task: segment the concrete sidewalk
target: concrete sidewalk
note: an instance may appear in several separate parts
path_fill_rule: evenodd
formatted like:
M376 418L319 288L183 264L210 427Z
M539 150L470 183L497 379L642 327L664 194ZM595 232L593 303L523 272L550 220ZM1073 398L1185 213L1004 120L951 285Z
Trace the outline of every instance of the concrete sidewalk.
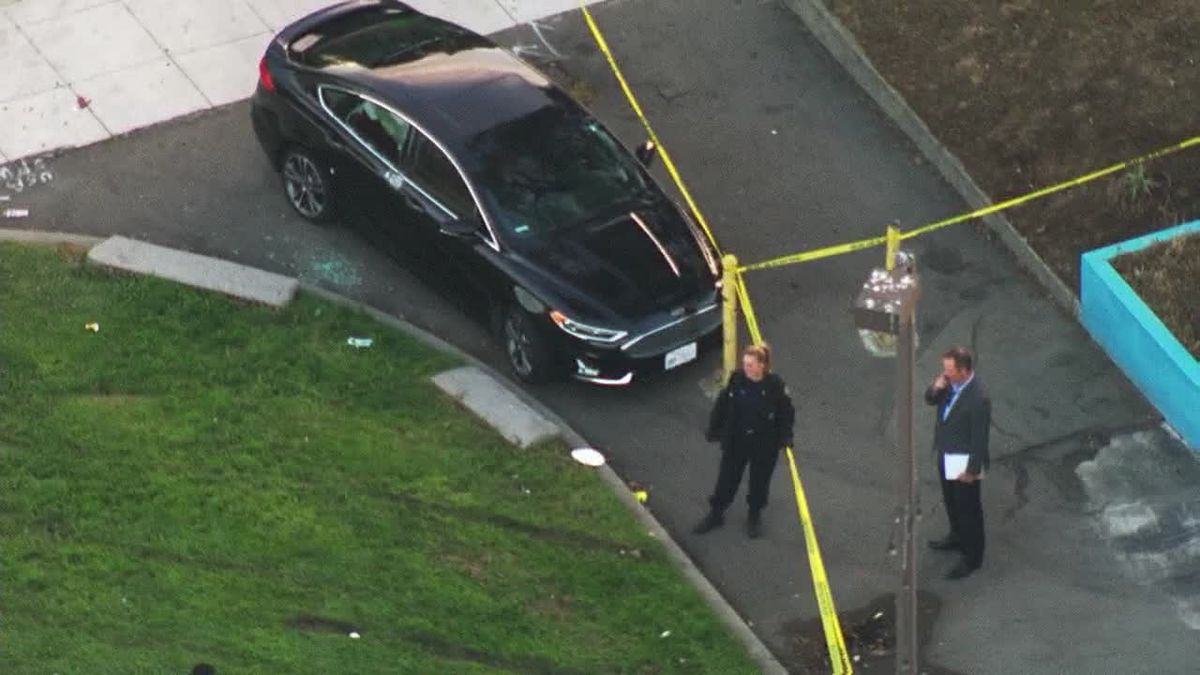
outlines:
M0 163L67 147L82 146L193 112L226 104L249 96L257 85L257 63L273 35L284 25L337 0L0 0ZM411 6L487 34L577 7L577 0L406 0Z

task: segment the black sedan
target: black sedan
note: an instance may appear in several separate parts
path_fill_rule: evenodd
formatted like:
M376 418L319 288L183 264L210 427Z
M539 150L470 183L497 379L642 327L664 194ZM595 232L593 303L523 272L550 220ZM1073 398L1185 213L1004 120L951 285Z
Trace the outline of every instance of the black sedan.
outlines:
M285 28L274 38L260 64L260 79L252 104L252 122L261 145L280 173L288 201L305 218L319 222L351 211L392 254L422 250L484 302L490 324L503 340L513 371L528 382L568 375L599 384L627 384L640 374L670 369L696 359L699 345L713 339L720 325L718 259L706 238L645 170L653 149L648 143L634 158L593 116L541 73L480 35L389 0L355 0L323 9Z

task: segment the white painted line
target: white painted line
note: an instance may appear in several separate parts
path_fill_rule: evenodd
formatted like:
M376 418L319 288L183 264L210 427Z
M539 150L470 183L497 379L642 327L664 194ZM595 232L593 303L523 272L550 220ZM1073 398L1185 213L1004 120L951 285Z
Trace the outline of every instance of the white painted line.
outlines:
M31 40L56 70L69 83L153 60L162 56L162 51L153 39L120 2L115 2L31 25L25 29Z
M68 88L58 88L47 92L0 104L0 152L11 160L57 148L84 145L102 140L110 136L90 110L79 110L76 106L76 95Z
M164 57L153 62L103 75L75 85L75 92L91 100L90 109L112 134L119 134L198 110L207 106L207 101L187 77L170 59Z
M127 7L158 43L170 53L186 52L232 42L269 30L244 0L203 0L203 2L171 0L124 0Z

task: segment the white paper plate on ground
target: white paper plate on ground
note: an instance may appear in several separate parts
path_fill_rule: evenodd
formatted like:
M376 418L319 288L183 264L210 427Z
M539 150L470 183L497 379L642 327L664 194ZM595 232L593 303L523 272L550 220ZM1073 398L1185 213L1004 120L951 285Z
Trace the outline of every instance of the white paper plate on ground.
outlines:
M595 449L589 448L579 448L571 451L571 456L577 461L585 465L593 467L598 467L605 464L605 459L603 455Z

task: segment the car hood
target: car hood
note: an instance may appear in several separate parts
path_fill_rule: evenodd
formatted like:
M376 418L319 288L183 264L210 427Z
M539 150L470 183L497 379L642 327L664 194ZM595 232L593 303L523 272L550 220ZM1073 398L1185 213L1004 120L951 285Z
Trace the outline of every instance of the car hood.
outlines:
M702 251L697 236L671 203L643 203L622 210L609 217L577 228L565 229L520 249L523 263L553 286L552 295L566 299L573 306L562 309L580 309L588 314L579 320L599 320L635 323L650 315L686 306L714 287L714 273Z

